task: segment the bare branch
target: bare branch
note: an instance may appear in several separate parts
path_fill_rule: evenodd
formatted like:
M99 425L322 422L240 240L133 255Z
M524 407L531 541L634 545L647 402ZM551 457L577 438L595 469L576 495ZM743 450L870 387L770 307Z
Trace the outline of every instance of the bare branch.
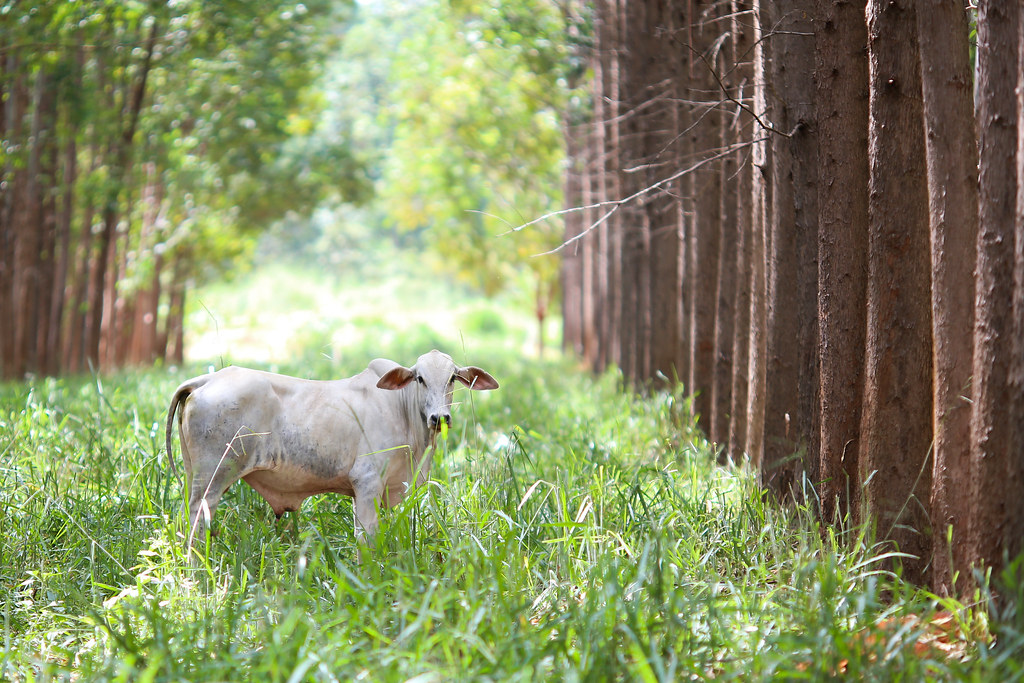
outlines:
M604 223L620 208L639 198L712 162L725 157L737 151L768 140L768 135L731 145L710 156L706 157L675 173L622 199L605 201L583 206L573 207L547 213L535 219L512 228L498 236L506 236L549 219L585 210L611 208L597 220L577 235L564 242L554 249L534 255L537 256L551 255L578 241L590 232Z

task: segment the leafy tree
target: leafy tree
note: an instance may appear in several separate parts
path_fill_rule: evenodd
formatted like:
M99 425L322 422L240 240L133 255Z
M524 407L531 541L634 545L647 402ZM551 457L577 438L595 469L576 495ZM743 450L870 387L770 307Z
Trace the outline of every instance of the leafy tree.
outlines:
M222 272L253 246L252 234L293 211L306 212L331 197L361 198L368 194L360 163L342 137L325 134L315 126L324 100L314 94L323 63L338 44L350 4L333 0L181 1L172 3L77 0L0 4L2 64L0 75L5 141L0 159L7 182L2 214L4 259L0 264L0 312L42 310L15 323L16 333L0 337L0 361L6 374L81 368L86 361L107 365L147 361L165 354L167 336L179 335L184 281L200 271ZM170 306L162 337L156 331L156 318Z
M567 37L570 18L558 3L539 0L508 2L466 0L448 3L424 2L410 10L417 28L400 43L388 76L394 85L393 102L384 119L394 138L384 166L379 191L395 224L406 231L424 231L435 258L458 269L461 276L490 295L510 285L530 286L541 325L557 284L558 262L553 256L539 256L561 243L562 227L549 222L513 234L510 229L556 209L561 202L564 141L562 122L570 103L572 70L578 69ZM525 264L529 283L523 283L519 274Z

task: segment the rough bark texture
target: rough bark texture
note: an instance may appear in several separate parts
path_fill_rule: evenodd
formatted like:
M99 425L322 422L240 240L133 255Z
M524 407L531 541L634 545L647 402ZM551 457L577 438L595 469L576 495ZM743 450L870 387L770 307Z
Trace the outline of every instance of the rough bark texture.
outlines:
M977 232L977 151L973 105L973 83L968 41L968 15L960 0L919 0L917 22L920 49L929 193L932 281L934 443L931 506L934 541L932 584L937 593L954 593L953 572L968 576L968 529L969 509L961 488L970 478L970 390L973 338L963 332L974 327L974 294L973 281ZM947 543L947 530L951 530L952 543Z
M1018 77L1016 90L1018 119L1017 124L1018 137L1017 158L1017 202L1015 226L1015 289L1013 299L1014 331L1013 364L1011 368L1011 391L1015 397L1015 432L1011 442L1015 448L1008 477L1008 487L1019 492L1024 491L1024 68L1024 9L1020 9L1017 20L1018 30ZM1024 495L1018 495L1012 504L1008 518L1009 556L1014 557L1024 552Z
M651 66L657 62L656 46L649 22L657 22L657 9L652 1L623 3L623 35L627 48L623 56L621 93L625 104L622 121L620 183L623 198L636 195L649 186L649 171L652 160L647 152L649 132L654 122L652 99ZM618 363L624 374L636 386L641 385L649 376L649 356L651 319L650 244L651 218L650 214L655 196L648 192L622 207L622 259L621 306L618 335L622 340Z
M710 436L713 442L719 444L719 458L724 461L727 456L726 442L728 437L733 368L733 346L735 325L737 244L737 164L735 155L728 155L722 159L720 166L720 198L719 247L715 304L714 355L714 372L711 389L711 405ZM726 115L720 116L722 147L726 148L734 143L737 131L733 125L734 117ZM725 86L729 88L728 75L735 58L730 54L728 60L721 63L719 67L720 78Z
M720 163L712 162L703 165L693 173L694 221L687 248L692 279L689 293L690 355L690 380L688 389L695 394L693 404L700 428L709 434L712 409L711 392L715 365L714 348L717 270L720 235ZM693 0L688 39L693 56L690 61L688 100L703 103L696 107L689 131L693 151L702 156L711 156L720 145L720 115L716 106L720 95L713 83L712 71L718 58L717 25L694 19L707 16L713 2Z
M656 191L647 202L650 247L649 254L651 315L650 320L649 376L659 380L662 376L673 382L681 377L679 363L682 327L682 226L679 207L680 198L670 185ZM662 0L649 3L642 38L650 47L643 67L646 73L648 105L650 109L645 137L646 183L649 187L671 174L680 152L677 97L678 65L664 56L673 52L681 17L673 8L672 3Z
M816 96L819 153L818 202L818 297L820 384L820 494L823 521L840 526L844 520L857 524L860 483L857 465L864 366L868 216L868 93L867 32L863 19L867 1L819 0L815 29L817 49L816 68L818 76Z
M970 531L974 562L992 568L996 577L1010 551L1021 542L1011 534L1017 531L1009 521L1021 498L1018 463L1021 444L1015 441L1021 414L1019 387L1014 387L1013 332L1015 213L1017 190L1018 115L1014 90L1018 80L1018 29L1021 14L1018 4L990 1L979 4L978 25L978 127L980 136L979 159L979 207L973 372L973 403L971 425L971 454L972 466Z
M766 298L767 290L765 269L770 236L768 229L770 221L772 201L771 168L771 148L766 140L753 145L752 198L751 295L747 417L748 421L746 451L753 464L758 467L763 462L766 365L767 315ZM764 74L770 55L770 45L764 35L771 30L772 21L764 1L754 0L754 113L762 123L768 115L767 90ZM759 127L754 132L758 138L768 136L767 132Z
M732 353L733 358L730 399L730 409L726 455L734 463L742 462L745 455L747 423L748 372L750 325L752 239L752 216L751 207L752 185L752 154L748 148L736 151L738 171L736 201L737 232L736 245L736 289L734 309L735 314ZM737 100L749 99L752 92L752 75L751 34L749 4L733 0L732 6L732 26L735 61L735 80L737 84ZM752 118L745 110L737 108L737 141L751 141L754 132Z
M804 469L817 470L816 396L817 380L817 211L816 178L817 150L814 109L814 71L813 4L807 0L789 0L772 3L775 33L769 37L772 55L769 71L769 119L776 132L772 139L772 214L767 276L767 362L764 431L764 458L761 471L762 484L780 499L801 494Z
M919 64L914 7L911 1L868 0L868 30L870 99L869 144L870 182L865 395L862 416L860 462L869 505L877 526L878 538L892 540L900 551L912 557L903 560L904 576L914 583L924 583L932 551L928 512L931 476L929 456L932 439L930 247Z

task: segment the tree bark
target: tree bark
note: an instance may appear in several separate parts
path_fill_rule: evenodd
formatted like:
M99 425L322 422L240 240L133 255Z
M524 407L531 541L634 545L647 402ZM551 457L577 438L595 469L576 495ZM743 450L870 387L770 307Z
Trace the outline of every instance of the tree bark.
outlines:
M921 585L927 581L931 547L928 508L931 479L929 456L932 438L930 246L919 63L914 6L911 1L869 0L867 8L870 98L869 143L870 184L865 389L862 413L860 463L869 507L877 523L878 539L890 540L908 557L903 560L904 578Z
M736 152L737 177L736 204L736 250L737 258L735 274L734 331L732 343L732 371L726 457L735 464L744 460L746 442L750 324L752 240L752 154L750 149L741 149ZM748 4L734 0L731 4L733 49L737 100L744 101L752 91L752 68L750 19L752 15ZM745 109L737 107L735 141L752 143L754 132L752 119Z
M619 151L621 165L618 171L622 198L635 196L645 188L650 160L647 156L647 132L650 127L649 62L654 44L647 25L653 9L647 2L634 1L622 4L622 22L623 55L620 74L622 99L624 103ZM638 387L648 378L650 335L650 217L648 212L651 202L651 193L644 193L635 200L623 206L620 212L622 236L619 330L620 346L619 366L627 379Z
M860 479L858 472L859 434L863 391L868 237L868 86L867 31L863 19L867 1L819 0L816 25L817 121L819 135L818 200L819 240L818 296L820 387L820 492L822 521L839 527L859 524Z
M694 217L687 247L688 267L691 272L691 288L689 292L690 356L690 391L694 394L693 405L698 427L711 435L712 391L715 363L715 326L717 273L720 244L720 162L711 161L693 172ZM696 19L712 17L712 3L707 0L692 0L690 4L688 38L691 51L688 100L696 103L690 128L691 147L697 159L710 158L721 145L721 131L718 92L713 79L713 71L720 57L715 23Z
M10 309L10 275L13 240L11 229L10 202L11 191L5 191L0 194L0 320L11 320ZM8 44L6 35L0 35L0 96L0 140L8 140L10 126L8 119L13 104L10 100L12 95L9 80L12 76L11 71L8 67L8 60L15 59L15 51ZM8 372L7 368L11 343L11 332L9 324L0 327L0 377L6 377ZM11 166L9 158L6 154L2 170L4 178L10 178Z
M47 69L40 67L36 71L28 110L31 114L27 147L27 160L25 168L15 172L12 182L15 205L12 218L14 234L14 261L11 302L15 353L11 369L14 377L41 370L39 338L45 339L45 324L47 317L42 294L50 295L52 223L46 196L50 185L43 174L51 175L52 139L52 84Z
M607 129L607 155L605 159L605 191L608 198L614 200L624 198L620 174L623 159L621 143L622 89L623 83L620 47L623 43L622 0L605 0L608 6L608 17L609 45L617 47L608 50L608 67L605 71L608 119L604 122ZM621 323L623 310L623 235L624 229L622 211L615 211L607 220L607 296L608 358L611 363L620 364L622 357Z
M171 281L169 289L169 306L163 356L169 363L180 365L184 362L184 316L186 300L186 280L190 268L191 258L189 251L186 247L174 255Z
M1011 442L1014 448L1007 484L1010 489L1018 492L1024 490L1024 67L1024 9L1019 9L1017 21L1018 28L1017 95L1017 132L1018 136L1017 159L1017 196L1015 230L1015 258L1013 308L1014 324L1011 375L1011 392L1016 397L1014 426L1015 431ZM1012 505L1008 517L1008 556L1015 557L1024 551L1024 495L1011 498Z
M32 297L34 337L30 354L32 360L32 370L44 375L56 374L55 358L49 354L51 335L58 332L59 320L53 321L57 261L56 257L58 224L57 196L60 180L57 135L57 99L55 90L58 85L47 67L39 71L42 81L39 96L35 104L40 120L39 132L34 138L34 146L38 147L39 162L36 185L37 190L35 214L37 218L34 229L38 231L38 248ZM51 333L51 323L54 327Z
M88 309L95 247L94 243L93 226L96 210L91 200L86 199L82 214L76 263L72 275L70 302L68 338L66 343L64 367L67 373L79 373L85 366L87 355L87 347L91 326L91 316ZM96 172L100 158L97 146L94 141L90 146L90 175Z
M733 351L737 278L736 266L738 257L736 160L733 154L722 159L719 184L720 194L719 246L715 303L715 324L713 336L714 364L711 391L710 435L712 442L720 445L719 458L724 462L727 450L727 442L732 401ZM722 129L723 146L731 144L735 132L723 124Z
M24 358L16 336L17 326L13 324L18 306L17 302L19 242L19 223L21 219L24 173L15 162L15 153L5 157L4 175L8 184L8 190L0 194L0 299L0 316L9 323L0 326L0 363L4 378L20 378L24 373ZM18 140L24 137L22 132L28 97L17 49L11 46L9 53L0 56L4 60L6 97L2 97L4 140Z
M125 93L125 105L121 113L120 134L111 141L106 159L110 167L111 182L102 211L102 228L98 245L98 254L90 274L89 297L89 321L85 356L98 368L101 363L111 357L112 329L116 319L116 312L111 307L117 298L109 292L110 264L115 263L118 226L122 215L130 216L130 206L121 207L121 193L129 184L135 135L145 96L159 30L159 21L153 20L143 48L143 57L135 72L131 90ZM101 341L106 345L102 350Z
M607 364L608 331L607 326L607 222L600 219L604 210L598 205L607 198L605 183L605 162L607 146L605 121L607 117L605 95L606 78L605 73L609 60L608 32L605 26L606 5L598 2L595 7L595 47L591 56L591 65L594 75L592 81L592 102L593 110L588 143L590 152L587 161L588 182L585 189L587 198L584 223L592 230L587 240L591 242L590 264L586 275L589 279L590 286L585 293L590 299L587 309L586 333L590 341L586 345L586 361L595 372L602 372Z
M682 327L682 228L679 196L670 185L657 190L648 201L650 292L650 323L649 376L658 380L663 377L670 381L681 380L679 363ZM648 88L647 95L650 111L645 139L646 182L648 186L661 181L673 171L680 154L677 95L678 65L666 55L673 55L682 15L670 2L654 2L648 14L645 29L650 48L644 67L647 73Z
M968 528L969 510L962 492L963 483L970 481L970 391L973 339L963 331L974 328L974 274L978 220L977 169L978 158L973 107L973 82L968 40L969 20L964 4L956 0L919 0L917 23L920 51L928 178L931 249L933 352L933 408L934 456L931 507L934 546L932 584L938 594L952 594L954 573L969 576ZM951 530L952 543L947 543L947 530Z
M772 215L767 274L767 352L764 451L761 473L762 485L781 499L800 496L803 471L817 472L817 417L817 205L816 186L817 146L813 104L814 90L813 3L808 0L789 0L773 3L774 35L770 36L772 56L768 88L775 101L769 103L769 119L775 132L772 138Z
M1016 383L1013 334L1017 329L1014 322L1015 212L1018 195L1017 160L1018 141L1017 102L1013 92L1019 76L1018 49L1020 10L1018 4L986 0L978 5L978 79L977 114L979 134L979 209L973 367L973 404L971 422L971 454L972 466L970 531L973 563L990 568L997 577L1007 558L1020 544L1011 522L1020 503L1019 463L1022 445L1017 431L1022 418L1020 386Z
M761 466L764 454L764 428L767 355L767 299L766 266L770 235L768 229L771 219L772 196L771 171L771 145L765 140L754 143L752 151L752 214L750 340L749 351L746 453L756 468ZM754 115L763 123L768 117L767 84L767 70L770 57L770 43L764 38L773 24L764 0L754 0ZM754 134L763 138L769 134L759 123Z
M600 280L598 268L598 259L600 244L600 232L592 230L582 241L582 294L582 339L583 359L590 368L597 370L601 342L599 331L599 310L600 302L598 289ZM583 212L583 224L585 229L589 229L597 219L596 210L592 208L600 196L597 191L597 181L599 174L595 161L600 155L598 131L599 123L592 119L586 124L586 141L583 162L582 202L585 208ZM597 90L597 80L595 76L591 87ZM592 96L595 112L597 111L596 96ZM595 64L600 61L592 57L590 63Z
M57 225L57 243L55 275L52 292L52 302L50 314L49 335L47 341L47 355L50 360L49 373L55 374L64 370L64 340L67 334L67 324L71 317L68 313L67 301L69 274L71 267L71 236L75 202L75 186L77 179L77 155L76 132L77 123L69 113L65 118L65 125L71 132L64 142L61 187L61 205Z
M565 214L563 241L569 245L564 248L561 260L562 302L562 346L564 350L578 357L583 357L583 254L584 246L578 238L585 229L583 211L571 211ZM564 199L566 210L580 207L583 203L583 164L585 127L570 120L563 125L567 163L565 174ZM565 116L571 118L574 113L566 111Z

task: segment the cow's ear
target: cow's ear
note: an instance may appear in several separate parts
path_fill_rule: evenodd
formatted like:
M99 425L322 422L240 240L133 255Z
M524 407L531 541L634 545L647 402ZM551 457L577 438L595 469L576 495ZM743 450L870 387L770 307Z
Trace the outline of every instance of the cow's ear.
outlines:
M389 390L395 390L403 388L413 380L415 376L412 371L404 367L399 366L392 369L384 374L378 381L376 385L379 388Z
M463 384L473 390L491 390L499 388L498 382L488 373L480 368L473 366L468 366L457 370L456 377Z

